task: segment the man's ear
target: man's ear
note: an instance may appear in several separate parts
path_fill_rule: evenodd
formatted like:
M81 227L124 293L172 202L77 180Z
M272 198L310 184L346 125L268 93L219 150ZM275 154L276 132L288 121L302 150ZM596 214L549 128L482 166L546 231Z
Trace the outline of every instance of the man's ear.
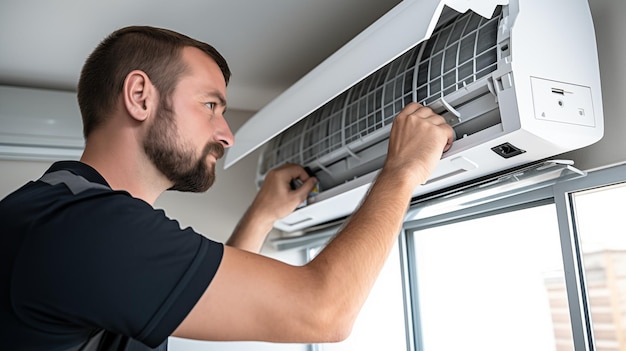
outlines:
M124 105L129 115L137 121L145 121L148 117L154 107L157 100L156 91L147 74L140 70L134 70L127 75L124 82L122 94Z

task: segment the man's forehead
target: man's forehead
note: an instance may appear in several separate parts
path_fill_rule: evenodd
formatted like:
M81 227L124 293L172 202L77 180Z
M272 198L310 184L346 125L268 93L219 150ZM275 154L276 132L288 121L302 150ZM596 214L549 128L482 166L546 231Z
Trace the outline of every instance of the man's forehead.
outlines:
M226 100L225 93L226 85L223 73L214 59L199 49L192 47L186 47L183 51L183 59L187 67L187 71L183 78L184 80L192 81L196 84L200 85L203 94L209 94L213 95L217 92L224 101Z
M205 52L200 49L195 47L190 47L188 46L183 48L182 53L182 58L187 64L199 69L206 69L219 72L219 76L224 80L224 75L221 69L215 59Z

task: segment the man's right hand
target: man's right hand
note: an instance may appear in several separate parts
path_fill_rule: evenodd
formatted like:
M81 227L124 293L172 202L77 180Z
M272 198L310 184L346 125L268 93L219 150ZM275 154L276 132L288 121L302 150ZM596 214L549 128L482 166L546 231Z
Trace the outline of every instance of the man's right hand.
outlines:
M390 134L387 158L383 169L391 171L398 175L406 174L409 178L415 182L415 187L425 182L440 160L442 153L450 148L454 139L454 131L446 122L444 118L434 113L429 107L425 107L417 103L411 103L404 108L394 120Z

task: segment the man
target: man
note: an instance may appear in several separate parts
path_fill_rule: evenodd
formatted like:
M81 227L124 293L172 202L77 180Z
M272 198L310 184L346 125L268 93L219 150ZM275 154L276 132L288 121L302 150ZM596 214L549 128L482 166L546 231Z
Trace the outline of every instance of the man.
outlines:
M307 195L316 181L299 166L289 164L271 172L259 193L225 246L180 226L151 205L164 190L205 191L213 184L215 163L234 139L224 117L229 69L223 57L210 46L169 30L146 27L127 27L113 33L100 44L84 64L78 87L78 99L83 118L86 146L80 162L56 162L41 179L29 183L0 202L2 276L0 332L3 348L21 350L120 350L165 349L168 335L207 340L250 340L299 343L337 341L346 337L397 236L414 187L424 182L452 141L452 130L439 115L415 103L408 105L396 118L391 132L387 160L366 199L332 242L310 263L299 268L256 254L274 221L290 213ZM294 191L288 185L296 177L304 184Z

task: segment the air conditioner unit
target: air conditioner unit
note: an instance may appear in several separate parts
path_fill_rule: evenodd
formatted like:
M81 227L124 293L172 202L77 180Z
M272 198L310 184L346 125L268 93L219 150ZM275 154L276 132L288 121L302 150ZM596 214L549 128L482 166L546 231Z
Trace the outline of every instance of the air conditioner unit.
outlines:
M402 2L251 118L236 134L236 142L225 157L227 167L258 147L264 145L258 168L259 184L270 169L287 162L297 163L307 167L319 180L319 193L309 199L308 203L274 225L281 230L290 232L345 216L355 210L384 161L389 131L393 118L409 102L416 101L429 106L444 117L455 130L456 140L450 150L446 152L428 181L414 190L414 196L419 196L517 167L592 144L603 136L603 117L596 40L587 0L430 0Z
M0 86L0 159L51 161L69 159L79 159L84 147L81 117L76 100L76 94L69 92L39 89L5 86Z

